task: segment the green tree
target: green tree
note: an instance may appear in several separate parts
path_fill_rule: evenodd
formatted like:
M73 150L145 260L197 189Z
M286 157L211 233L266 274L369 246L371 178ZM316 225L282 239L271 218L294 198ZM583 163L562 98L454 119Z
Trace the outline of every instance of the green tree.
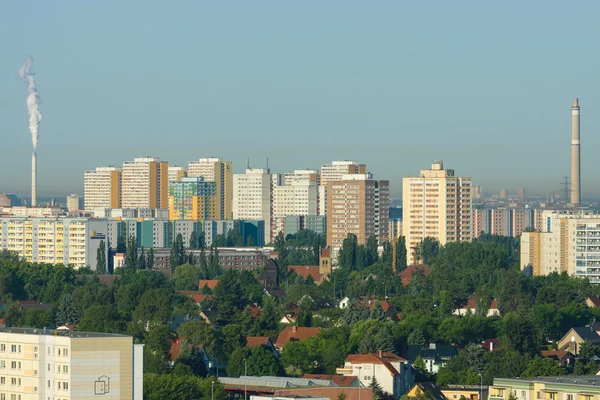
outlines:
M566 370L558 365L555 360L549 358L545 358L537 356L528 361L527 368L523 372L521 376L525 377L548 376L557 376L566 374Z
M374 264L379 261L378 244L377 237L373 235L371 235L367 240L366 245L367 265L369 266Z
M247 241L246 246L249 247L254 247L255 245L255 240L252 234L247 237Z
M205 361L201 351L199 350L198 346L191 346L186 344L183 348L178 357L175 363L175 367L182 366L187 366L186 370L197 376L205 377L207 375L207 371Z
M96 267L96 272L100 274L105 274L107 270L106 253L106 248L104 240L100 240L99 246L97 250Z
M237 349L242 348L246 346L246 337L240 324L230 324L223 327L221 332L222 342L222 349L225 355L228 357Z
M166 358L170 350L171 346L171 342L174 338L174 334L172 330L166 325L155 325L150 328L148 332L145 336L144 342L150 351L161 356L161 357Z
M192 346L203 345L207 352L212 353L216 346L217 339L217 335L214 327L201 320L194 320L182 323L177 330L177 335Z
M214 290L214 300L217 307L217 321L219 325L223 326L231 322L240 311L243 310L247 303L246 293L239 280L239 273L233 269L229 269L223 274Z
M440 244L438 240L432 237L425 237L419 246L419 252L420 260L426 265L430 265L431 261L438 255L440 248Z
M522 354L527 354L533 356L537 354L541 343L541 339L538 328L534 321L528 315L521 315L514 313L509 313L503 317L503 343L510 348Z
M137 239L132 235L127 239L126 255L124 263L125 268L134 270L137 269L138 263L137 243Z
M409 345L424 345L426 342L425 336L424 338L423 333L420 329L414 329L410 334L407 339L408 346Z
M171 270L174 271L176 267L185 263L186 258L182 235L179 233L174 241L173 240L170 256Z
M123 314L117 310L114 305L100 305L96 306L92 306L86 309L83 317L79 323L78 328L81 331L116 333L124 333L126 328L126 320Z
M166 324L171 317L173 308L172 303L173 299L170 291L165 288L152 288L145 291L140 298L137 306L132 314L133 323L147 330L152 325Z
M154 256L154 252L153 248L150 248L148 258L147 265L147 269L152 270L154 269L154 260L155 262Z
M399 236L397 239L396 253L397 269L399 271L401 271L407 267L407 256L406 241L404 236Z
M237 377L244 375L246 368L248 376L277 376L280 372L280 368L279 361L272 352L259 345L258 347L249 348L245 347L236 349L231 355L229 361L227 371L228 376Z
M421 356L419 354L415 360L413 366L419 373L423 374L427 373L426 363L425 362Z
M338 263L341 267L345 267L353 270L357 270L357 258L358 240L356 235L349 233L342 243L342 247L338 253Z
M74 304L73 299L73 295L70 293L65 293L59 301L56 311L56 324L60 326L65 324L76 325L79 321L79 314Z
M580 348L579 355L582 359L587 360L591 358L595 355L595 350L594 346L590 343L586 341L584 341L580 346Z

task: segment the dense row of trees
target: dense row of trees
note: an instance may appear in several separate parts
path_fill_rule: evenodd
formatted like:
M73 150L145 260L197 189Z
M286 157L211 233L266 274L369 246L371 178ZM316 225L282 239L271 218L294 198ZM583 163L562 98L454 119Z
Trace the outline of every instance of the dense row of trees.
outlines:
M540 358L539 351L561 337L572 327L586 325L600 316L600 312L584 305L585 296L600 294L599 288L584 280L556 274L545 277L528 277L520 272L518 266L519 249L517 239L485 235L469 243L453 243L443 246L428 237L415 252L431 268L431 274L416 273L407 287L392 270L392 245L386 244L380 256L374 237L361 246L352 234L347 237L340 252L340 267L330 275L330 280L318 286L311 280L287 273L287 265L317 265L325 236L306 231L288 237L276 236L274 245L278 253L279 280L285 291L285 297L266 295L258 280L261 271L224 270L219 266L216 246L201 250L200 260L191 259L181 237L176 238L170 255L174 268L171 280L150 268L152 250L139 254L133 237L120 244L126 254L125 266L111 286L102 285L92 271L78 270L90 279L78 279L69 267L25 263L9 251L0 253L0 297L6 303L3 314L7 326L51 327L66 323L78 325L79 330L124 333L145 344L144 369L149 374L148 398L164 398L161 390L177 385L186 387L205 398L211 385L202 356L203 350L233 377L242 373L240 360L252 360L250 373L258 375L317 373L334 373L349 354L386 350L402 354L409 345L420 345L432 342L455 344L465 349L438 372L437 383L478 384L480 373L487 384L497 377L582 373L594 373L596 348L583 346L581 358L570 368L559 368L555 361ZM288 344L278 359L265 348L246 348L246 336L276 337L283 328L279 322L288 309L298 306L297 325L323 327L317 337ZM199 279L220 279L214 290L202 289L209 297L198 307L189 297L177 294L176 290L194 290ZM378 302L369 305L363 300L372 296L390 302L402 316L400 321L389 321ZM452 313L474 293L478 305L474 314L459 318ZM407 267L404 238L399 237L396 265L400 271ZM53 305L51 310L21 309L18 300L30 300ZM484 352L480 346L482 340L499 337L501 344L496 352ZM172 364L168 361L172 340L181 338L181 354ZM485 316L492 299L496 299L502 316L489 318ZM186 315L191 319L172 331L168 324L174 317ZM344 310L334 307L336 300L348 296L351 304ZM211 325L199 318L200 310L210 319ZM108 264L98 252L98 265Z

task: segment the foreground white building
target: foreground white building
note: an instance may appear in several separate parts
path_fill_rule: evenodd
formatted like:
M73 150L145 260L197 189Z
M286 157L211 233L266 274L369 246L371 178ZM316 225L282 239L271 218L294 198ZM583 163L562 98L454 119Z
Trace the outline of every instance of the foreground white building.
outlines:
M28 400L39 399L81 399L94 398L128 400L143 400L143 344L133 344L132 337L117 334L59 331L25 328L0 328L0 398Z

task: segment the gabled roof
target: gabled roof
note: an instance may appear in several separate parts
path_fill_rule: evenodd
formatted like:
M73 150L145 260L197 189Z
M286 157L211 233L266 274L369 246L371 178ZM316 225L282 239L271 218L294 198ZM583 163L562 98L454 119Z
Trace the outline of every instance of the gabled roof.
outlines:
M477 299L475 293L468 297L467 304L466 304L459 308L465 308L476 309L477 307ZM498 303L497 299L493 299L488 309L498 309Z
M406 286L410 284L412 277L413 273L417 271L423 271L424 275L426 276L430 274L430 269L425 265L420 264L418 265L413 264L408 266L407 267L407 268L403 270L400 274L403 286Z
M390 362L406 362L407 360L392 353L386 352L378 352L380 353L360 354L351 354L346 358L345 363L353 364L383 364L393 377L399 375L399 373L395 367Z
M268 346L270 342L272 346L270 337L264 336L265 337L257 336L250 336L245 339L247 340L246 347Z
M181 350L182 340L181 338L178 338L174 340L171 340L171 347L167 358L168 358L169 361L174 362L177 358L178 357ZM204 345L201 344L197 345L197 349L203 352L203 346ZM187 345L190 347L191 349L191 345Z
M412 364L419 355L424 359L447 359L457 355L458 351L456 347L452 345L442 344L426 344L424 345L409 345L407 350L406 357Z
M580 336L582 340L592 343L600 343L600 335L590 327L575 327L571 329ZM569 335L571 331L569 331L563 338L563 339Z
M301 378L308 379L325 380L329 380L342 387L349 387L354 385L358 386L358 377L354 376L334 375L309 374L308 374L304 374Z
M446 400L447 398L442 392L433 382L429 381L424 381L426 382L419 382L414 385L418 387L418 389L424 394L428 394L434 398L432 399L439 400Z
M599 307L600 305L600 298L597 297L599 296L590 296L586 298L586 301L590 303L594 307Z
M184 295L192 298L197 305L206 299L209 298L209 299L213 297L212 295L201 294L200 292L196 291L177 291L178 294Z
M539 353L542 357L555 359L559 361L564 359L567 358L573 357L573 354L568 351L560 351L554 350L550 351L546 350L543 350Z
M211 290L214 290L217 285L218 285L219 281L220 280L201 280L200 279L198 287L200 291L201 290L206 286Z
M288 272L293 272L300 276L304 279L307 279L308 275L312 277L313 281L317 282L322 280L324 274L320 273L320 266L288 266Z
M316 337L321 330L321 328L313 327L300 327L292 326L283 330L279 335L276 343L276 347L282 348L291 341L297 341L306 339L310 337Z

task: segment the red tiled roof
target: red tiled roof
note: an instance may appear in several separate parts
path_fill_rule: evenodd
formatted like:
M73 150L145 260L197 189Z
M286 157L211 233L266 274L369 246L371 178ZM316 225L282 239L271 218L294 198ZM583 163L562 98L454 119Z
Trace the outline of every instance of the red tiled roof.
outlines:
M329 380L342 387L348 387L352 385L359 378L355 376L333 375L309 374L304 374L301 378L310 379L316 379Z
M407 267L407 268L403 270L400 274L403 286L406 286L410 284L412 277L413 273L419 270L423 271L424 275L427 276L430 274L430 269L425 265L420 264L418 265L413 264L408 266Z
M5 321L4 323L4 318L0 318L0 325L4 325Z
M257 318L260 314L261 310L261 308L256 305L249 306L251 315L253 318Z
M475 294L472 294L468 299L467 304L469 309L476 309L477 307L477 300ZM493 299L489 307L489 309L498 309L498 303L497 299ZM465 308L467 307L462 307Z
M323 274L320 273L320 266L288 266L288 272L293 271L298 275L305 279L310 275L314 281L321 281Z
M174 340L171 340L171 347L168 356L168 360L171 361L175 361L177 358L181 350L182 338L178 338ZM203 346L203 345L199 344L201 345L197 345L198 350L202 350ZM190 349L191 349L191 345L188 345Z
M200 292L196 291L177 291L177 293L183 295L188 296L192 298L196 304L198 304L205 300L206 298L210 298L209 299L213 297L212 295L201 294Z
M247 342L246 347L250 347L267 346L271 338L267 337L254 336L250 336L246 338Z
M206 285L210 290L214 290L217 285L219 282L219 280L200 280L199 283L199 289L202 290Z
M394 377L400 374L396 369L391 363L391 361L395 361L406 362L407 360L392 353L386 352L378 352L380 353L360 354L352 354L347 357L345 361L351 364L383 364Z
M316 337L321 330L321 328L313 327L299 327L294 326L284 329L279 335L275 347L282 348L291 341L298 341L306 339L310 337Z

